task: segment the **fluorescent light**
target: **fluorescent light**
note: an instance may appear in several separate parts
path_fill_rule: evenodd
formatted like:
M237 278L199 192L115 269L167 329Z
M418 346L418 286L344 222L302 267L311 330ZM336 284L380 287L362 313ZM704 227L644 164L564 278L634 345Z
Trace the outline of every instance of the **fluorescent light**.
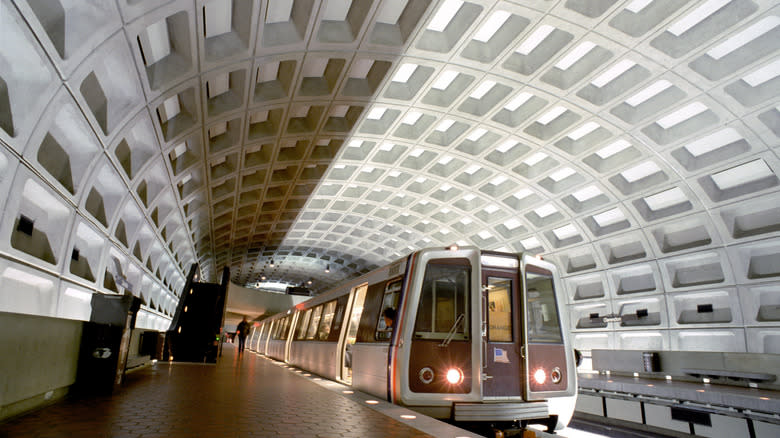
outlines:
M578 230L571 223L562 227L557 228L552 230L558 240L563 240L579 235Z
M445 183L438 189L441 191L446 193L447 192L453 188L450 184ZM444 213L448 213L450 211L446 208L441 211L447 211Z
M702 103L697 101L690 104L658 120L656 123L664 129L668 129L691 118L708 110L708 107Z
M528 250L531 249L541 247L541 243L540 242L537 238L532 236L532 237L522 240L520 242L524 249Z
M533 32L516 50L516 52L522 55L526 56L531 52L555 30L555 27L548 25L542 25Z
M626 219L624 213L618 208L614 208L605 212L592 216L593 220L602 228L625 220Z
M512 196L519 200L521 200L530 196L533 194L533 191L529 189L525 188L524 188L513 194Z
M482 169L482 167L476 164L473 164L464 170L464 172L470 175L472 175Z
M641 12L646 6L650 4L654 0L635 0L628 5L627 5L625 9L635 14Z
M420 112L415 111L411 111L402 119L401 123L409 125L413 125L416 124L423 114Z
M583 57L587 55L592 49L596 47L595 43L588 41L584 41L576 47L565 56L557 63L556 62L555 67L561 70L566 70Z
M483 128L478 128L474 130L466 137L467 140L475 142L482 138L487 132L487 130Z
M605 147L595 153L603 160L608 158L622 151L631 146L629 142L623 139L620 139Z
M680 188L676 187L650 196L645 197L644 200L650 210L657 211L685 202L687 199L683 191Z
M409 155L415 158L417 158L419 157L425 152L424 149L420 148L416 148L412 150Z
M416 182L421 184L426 182L427 180L427 178L423 177L419 177L415 179L415 183ZM424 200L419 203L426 205L422 203L424 202L423 201L427 204L427 201Z
M589 134L599 128L601 126L597 123L593 122L589 122L572 132L566 136L575 141L576 141Z
M548 157L548 155L542 152L538 152L523 160L525 164L532 167Z
M660 167L656 163L652 161L646 161L635 166L620 173L623 177L628 183L632 183L639 180L661 171Z
M494 237L489 231L485 230L478 232L478 235L481 239L486 240L490 239Z
M511 15L509 12L500 10L493 13L481 28L478 30L473 39L484 43L488 42Z
M522 226L521 222L515 218L511 218L502 224L510 231Z
M362 140L352 140L348 143L348 147L350 147L357 148L362 146L363 142Z
M476 198L476 195L470 194L465 194L462 199L466 201L467 202L469 202Z
M774 175L774 174L763 159L759 159L713 174L711 178L720 190L726 190Z
M626 59L620 61L605 72L596 78L591 82L595 87L600 88L612 81L636 65L636 62Z
M777 59L772 62L745 76L742 79L752 87L756 87L780 75L780 59Z
M683 147L695 157L699 157L700 156L742 139L743 138L734 128L726 128L721 130L686 145Z
M375 168L371 166L366 166L360 169L360 172L365 173L370 173L374 172Z
M372 120L378 120L382 118L387 109L386 107L375 107L370 111L366 117L367 119Z
M417 70L418 66L417 64L407 63L403 63L392 79L393 83L394 82L406 83L414 72Z
M544 218L549 216L558 212L558 210L551 204L546 204L533 210L535 214L541 218Z
M547 112L536 121L541 124L546 125L556 119L568 110L562 106L556 106Z
M519 142L515 140L509 139L500 144L496 149L496 151L503 153L505 153L509 151L515 147Z
M594 185L590 185L571 194L577 201L581 203L598 196L602 195L603 193L599 188Z
M479 100L493 88L496 84L496 82L491 80L485 80L468 96L472 98Z
M451 162L454 158L450 156L446 155L445 154L438 162L438 164L445 165L445 166Z
M662 92L668 88L672 86L672 83L666 80L660 80L639 92L625 101L629 106L635 107L641 104L651 98Z
M395 145L395 144L389 142L385 142L381 144L379 148L382 151L391 151L394 149Z
M473 221L471 219L467 218L462 218L459 222L463 224L464 225L468 225L472 223Z
M496 205L491 204L482 210L488 214L492 214L500 210L499 209Z
M489 184L496 186L498 186L502 184L509 179L507 177L503 175L499 175L490 181Z
M772 30L780 24L780 17L774 16L769 16L752 25L743 31L736 34L717 46L708 51L707 54L714 59L718 60L757 38Z
M457 13L463 4L463 1L459 0L445 0L428 25L426 29L433 31L440 32L444 31L452 19Z
M527 102L533 95L531 93L523 92L515 97L506 104L505 104L504 108L509 111L514 112L518 108Z
M393 178L396 178L401 175L401 172L394 170L393 170L389 172L388 175ZM401 194L403 193L396 195L399 197L405 197L405 194Z
M720 9L732 1L730 0L709 0L675 23L667 29L669 32L678 37Z
M450 129L450 127L456 122L452 119L446 119L439 123L435 129L437 131L441 132L445 132Z
M559 182L567 178L576 173L573 169L569 167L565 167L549 175L552 180L556 182Z
M450 86L451 82L460 74L456 71L452 70L447 70L442 73L432 85L431 88L440 90L444 90Z

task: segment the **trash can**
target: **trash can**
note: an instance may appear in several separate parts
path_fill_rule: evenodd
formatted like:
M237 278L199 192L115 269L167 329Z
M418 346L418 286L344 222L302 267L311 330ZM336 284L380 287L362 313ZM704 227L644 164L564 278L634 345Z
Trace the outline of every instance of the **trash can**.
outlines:
M79 391L83 393L94 394L111 394L114 390L123 380L126 363L131 332L134 327L137 313L140 307L141 300L131 295L92 294L92 310L90 321L85 323L83 327L76 384Z

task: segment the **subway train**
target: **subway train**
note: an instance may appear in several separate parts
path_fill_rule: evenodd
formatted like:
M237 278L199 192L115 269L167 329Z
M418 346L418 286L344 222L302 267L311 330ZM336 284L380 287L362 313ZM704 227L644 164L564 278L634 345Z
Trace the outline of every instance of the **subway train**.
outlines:
M389 265L373 271L260 322L250 335L247 346L251 350L430 416L459 423L467 422L507 428L536 423L546 424L549 430L565 426L573 414L577 387L574 354L560 315L563 306L557 270L552 263L529 255L481 251L476 247L422 249Z

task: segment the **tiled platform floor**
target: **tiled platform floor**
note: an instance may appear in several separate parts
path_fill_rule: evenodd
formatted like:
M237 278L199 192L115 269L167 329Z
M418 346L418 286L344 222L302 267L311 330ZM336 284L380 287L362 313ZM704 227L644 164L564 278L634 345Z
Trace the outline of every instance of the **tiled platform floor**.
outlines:
M129 374L123 386L111 396L70 398L25 416L0 424L0 437L311 437L381 437L476 436L443 423L443 428L431 429L426 433L412 427L409 423L433 421L421 416L413 420L401 420L397 414L402 408L383 402L379 405L393 414L384 414L365 404L366 394L345 395L248 351L239 359L235 346L227 343L223 355L217 365L160 363Z

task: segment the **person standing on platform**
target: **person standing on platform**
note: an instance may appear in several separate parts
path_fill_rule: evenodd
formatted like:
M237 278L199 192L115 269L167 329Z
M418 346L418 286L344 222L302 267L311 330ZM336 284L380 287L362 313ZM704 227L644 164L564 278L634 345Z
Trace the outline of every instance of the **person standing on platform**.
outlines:
M245 346L245 341L247 336L249 332L250 326L247 320L247 316L244 316L242 322L239 323L237 327L237 333L239 341L239 354L243 353Z

